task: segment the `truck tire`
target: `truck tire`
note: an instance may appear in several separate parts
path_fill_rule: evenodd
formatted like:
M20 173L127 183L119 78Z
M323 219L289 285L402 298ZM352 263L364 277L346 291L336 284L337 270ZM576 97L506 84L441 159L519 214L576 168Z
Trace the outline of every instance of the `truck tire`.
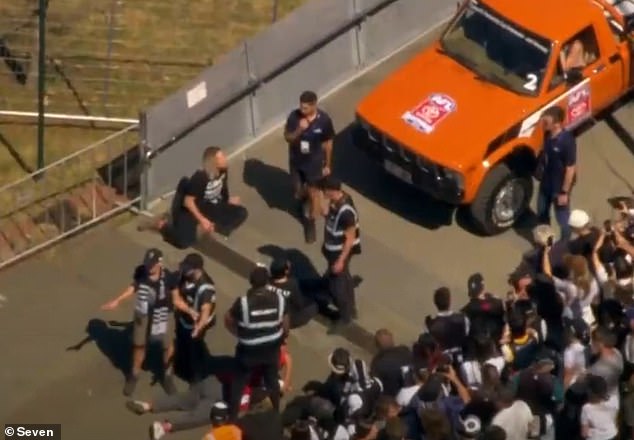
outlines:
M471 217L478 231L489 236L498 234L512 227L519 217L525 213L531 200L533 189L533 182L531 176L523 176L513 172L506 164L501 163L490 170L482 183L475 199L470 206Z

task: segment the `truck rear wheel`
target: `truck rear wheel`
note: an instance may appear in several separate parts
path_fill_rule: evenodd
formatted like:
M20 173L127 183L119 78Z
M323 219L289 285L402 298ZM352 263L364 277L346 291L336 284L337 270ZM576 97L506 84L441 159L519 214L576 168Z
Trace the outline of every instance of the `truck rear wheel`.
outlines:
M471 216L477 229L485 235L496 235L510 228L527 210L532 196L533 184L531 176L522 176L514 172L505 164L499 164L489 171L482 184L475 199L470 207Z

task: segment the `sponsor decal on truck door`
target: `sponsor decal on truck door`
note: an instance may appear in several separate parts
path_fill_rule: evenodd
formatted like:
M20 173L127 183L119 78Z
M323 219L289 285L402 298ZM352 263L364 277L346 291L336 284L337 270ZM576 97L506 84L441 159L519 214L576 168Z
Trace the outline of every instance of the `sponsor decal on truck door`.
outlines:
M566 103L567 117L566 124L567 128L574 128L592 116L591 101L590 82L586 82L583 86L578 89L572 91L567 97Z

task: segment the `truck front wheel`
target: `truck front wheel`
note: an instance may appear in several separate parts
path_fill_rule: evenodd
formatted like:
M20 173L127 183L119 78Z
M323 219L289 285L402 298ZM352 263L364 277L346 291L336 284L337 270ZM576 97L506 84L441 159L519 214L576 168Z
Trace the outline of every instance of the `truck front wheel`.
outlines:
M533 184L531 176L522 176L512 171L507 165L502 163L491 169L483 181L476 197L470 207L471 215L476 228L485 235L496 235L510 228L527 210L532 196Z

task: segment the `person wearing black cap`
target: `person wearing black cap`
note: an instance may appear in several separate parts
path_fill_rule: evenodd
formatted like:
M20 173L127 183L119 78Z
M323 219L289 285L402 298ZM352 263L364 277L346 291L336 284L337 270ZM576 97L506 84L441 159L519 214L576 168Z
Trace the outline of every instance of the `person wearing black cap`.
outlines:
M495 341L499 341L502 336L504 327L504 303L499 299L486 291L483 276L479 273L475 273L468 278L468 295L470 299L466 306L462 310L469 320L470 324L471 335L480 334L486 335Z
M291 263L287 258L281 257L274 259L270 266L270 273L271 279L267 289L280 294L286 299L289 318L289 324L291 329L297 328L307 324L317 313L317 309L316 304L303 294L298 282L291 274Z
M463 349L465 346L469 332L469 321L464 313L451 311L451 291L446 287L440 287L434 293L433 301L439 313L435 316L428 315L425 320L426 328L436 340L445 354L450 357L454 366L458 366L463 361Z
M352 256L361 253L359 226L359 216L351 197L343 191L341 181L331 176L326 176L320 183L325 196L329 202L329 206L326 216L324 239L322 250L328 264L328 270L326 274L329 292L332 296L340 315L339 324L347 326L356 315L356 305L353 280L349 270L350 261Z
M286 308L286 301L280 293L270 291L266 287L269 283L269 273L265 266L257 265L250 274L250 281L251 287L244 296L237 299L225 316L225 326L238 339L235 352L236 364L233 379L231 385L231 394L230 407L232 418L237 417L239 411L242 392L249 379L255 371L260 371L264 384L269 392L274 408L279 411L280 397L280 385L278 376L280 353L280 349L288 333L289 327L289 320Z
M163 254L159 249L153 248L146 251L142 265L137 267L134 272L133 281L118 297L102 306L102 310L115 310L121 302L136 294L136 301L133 323L133 334L132 367L124 388L124 395L129 396L134 392L145 357L146 347L150 342L157 342L161 344L164 351L164 368L162 380L162 384L166 392L170 394L176 391L172 380L171 367L174 350L173 337L173 312L174 306L180 311L193 317L197 317L197 313L184 302L178 292L177 278L163 267Z
M179 291L182 298L198 315L198 319L194 320L191 315L177 311L177 326L176 330L177 342L177 365L184 367L187 379L192 383L202 380L204 376L206 364L209 354L205 341L205 334L215 321L215 307L216 303L214 282L204 269L203 257L197 253L189 253L180 264L180 274Z

